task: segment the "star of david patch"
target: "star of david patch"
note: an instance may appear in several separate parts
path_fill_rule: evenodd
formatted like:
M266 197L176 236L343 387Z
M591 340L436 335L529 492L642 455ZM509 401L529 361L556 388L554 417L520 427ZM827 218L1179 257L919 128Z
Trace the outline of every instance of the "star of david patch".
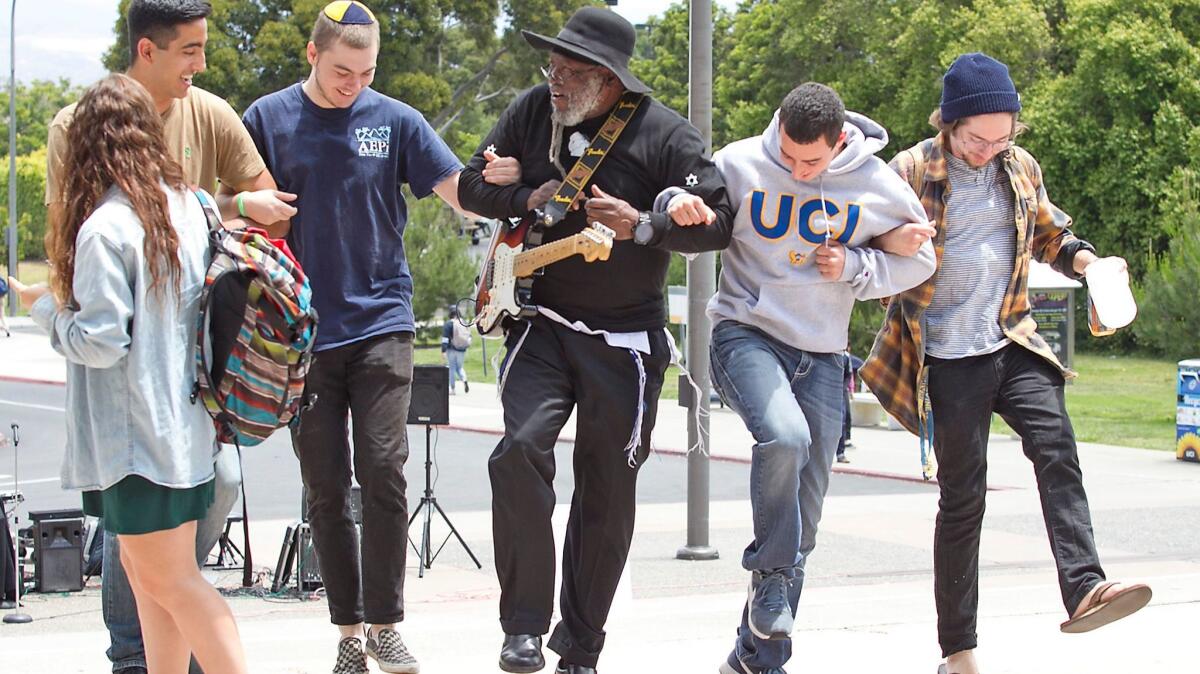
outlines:
M490 144L486 149L485 151L488 152L495 154L497 149L494 144Z
M698 177L694 173L690 173L685 179L685 185L688 187L694 187L698 185Z

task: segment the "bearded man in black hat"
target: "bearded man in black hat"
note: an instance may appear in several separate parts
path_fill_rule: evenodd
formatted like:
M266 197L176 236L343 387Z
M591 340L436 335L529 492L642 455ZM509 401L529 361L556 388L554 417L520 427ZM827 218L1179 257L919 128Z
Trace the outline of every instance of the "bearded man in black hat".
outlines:
M524 31L528 43L549 53L546 82L522 93L504 113L461 175L459 195L464 207L491 218L525 217L545 207L544 244L571 236L596 222L614 230L616 239L608 261L589 263L577 256L547 266L531 287L537 315L507 325L507 354L499 375L506 433L490 458L496 567L501 587L500 618L505 637L499 666L507 672L534 672L544 668L540 636L549 631L553 605L555 547L552 529L554 448L560 431L576 406L579 410L573 461L575 485L563 552L560 620L547 645L561 656L557 673L592 674L605 640L604 626L629 551L634 525L637 468L647 455L663 377L675 351L666 324L665 285L670 251L697 252L725 247L733 220L724 185L698 131L677 114L646 95L650 90L627 70L636 35L630 23L606 9L584 8L575 13L555 38ZM604 152L600 166L581 182L577 160ZM671 186L685 191L655 208L656 197ZM621 117L628 119L609 150L604 149Z

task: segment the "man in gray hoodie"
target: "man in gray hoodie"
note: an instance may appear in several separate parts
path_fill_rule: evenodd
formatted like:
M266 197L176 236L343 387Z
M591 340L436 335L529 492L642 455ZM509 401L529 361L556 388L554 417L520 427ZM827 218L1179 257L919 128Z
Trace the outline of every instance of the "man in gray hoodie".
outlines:
M736 646L720 670L724 674L779 673L792 652L790 636L803 581L805 561L814 548L817 527L842 426L844 351L847 347L849 318L855 301L889 296L922 283L936 268L925 211L910 187L874 155L889 142L885 129L862 115L846 111L837 93L822 84L804 83L788 94L764 134L728 145L713 157L726 182L736 213L731 243L723 253L719 289L707 307L714 326L712 340L712 379L726 402L741 416L754 437L751 480L754 539L744 551L743 565L752 575ZM906 257L870 248L872 238L912 222L907 231L926 240L914 256Z

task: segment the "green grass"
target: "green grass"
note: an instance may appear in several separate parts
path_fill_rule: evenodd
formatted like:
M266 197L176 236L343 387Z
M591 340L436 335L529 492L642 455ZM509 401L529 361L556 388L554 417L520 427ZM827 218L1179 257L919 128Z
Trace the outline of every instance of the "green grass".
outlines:
M1067 407L1078 441L1173 451L1175 446L1175 420L1177 367L1175 362L1138 356L1084 354L1076 353L1074 369L1080 376L1066 387ZM1007 425L997 417L993 417L992 431L999 433L1010 433Z
M19 280L27 284L47 282L49 274L49 267L45 262L35 261L23 261L18 264ZM7 264L0 264L0 274L2 274L7 278L8 275Z
M1076 353L1075 369L1080 375L1066 390L1068 408L1078 441L1174 451L1175 442L1175 392L1176 366L1175 362L1138 356L1113 356ZM489 361L487 376L483 370L483 353L477 336L467 354L466 367L470 380L495 382L495 369ZM415 358L416 364L442 364L440 349L436 344L417 348ZM678 397L678 369L672 366L667 372L662 398L674 400ZM502 349L502 342L488 339L486 346L489 359ZM1010 433L1009 428L996 416L993 420L993 432Z
M22 261L17 264L18 278L21 282L29 285L47 282L49 275L49 267L45 262L37 261ZM7 282L8 273L6 260L5 264L0 264L0 273ZM8 297L4 297L2 310L7 313ZM18 308L18 315L25 315L28 313L22 308Z

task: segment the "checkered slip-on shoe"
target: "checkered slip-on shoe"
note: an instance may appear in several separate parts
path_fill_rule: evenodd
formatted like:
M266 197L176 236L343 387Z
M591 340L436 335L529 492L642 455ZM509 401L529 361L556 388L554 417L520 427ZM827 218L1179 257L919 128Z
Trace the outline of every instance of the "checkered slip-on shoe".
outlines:
M384 672L392 674L418 674L420 670L419 664L415 657L410 653L403 642L399 633L391 629L382 629L373 636L368 634L366 645L366 654L376 660L380 669Z
M361 640L356 637L352 636L341 639L338 645L338 655L332 674L369 674L366 659Z

